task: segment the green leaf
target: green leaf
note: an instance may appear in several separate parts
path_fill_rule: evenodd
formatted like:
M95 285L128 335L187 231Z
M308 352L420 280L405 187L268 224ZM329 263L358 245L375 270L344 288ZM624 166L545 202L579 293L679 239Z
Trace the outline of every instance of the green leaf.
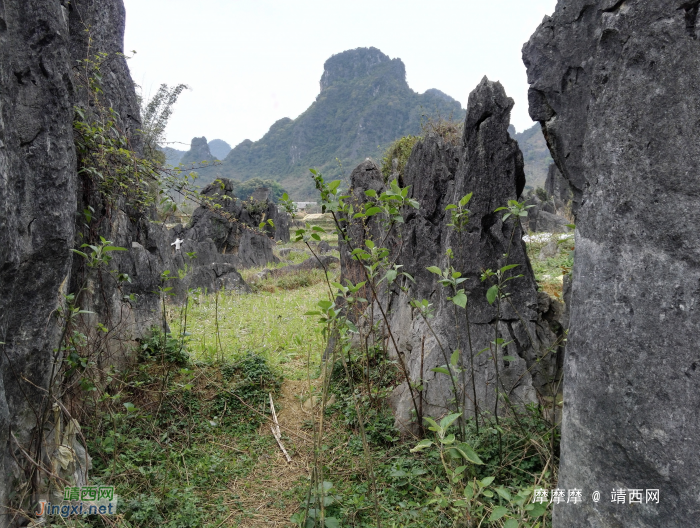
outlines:
M501 487L495 489L496 492L507 501L511 501L511 494L505 488Z
M498 285L493 285L487 292L487 301L492 305L495 301L498 294L499 288L498 290Z
M410 452L419 452L433 445L432 441L428 439L424 439L419 442L415 447L410 450Z
M576 227L576 225L574 224L566 224L566 228L567 227L570 229L574 230Z
M457 206L453 204L449 204L445 209L446 211L454 209L457 209Z
M436 266L431 266L427 268L426 269L430 272L440 276L442 275L442 270Z
M104 252L111 251L127 251L127 249L123 247L113 246L105 246L102 248Z
M473 498L474 494L473 484L469 482L469 485L465 487L464 491L464 495L467 500L471 500Z
M462 207L466 206L468 204L472 197L473 193L470 193L466 195L460 200L459 205Z
M462 308L466 309L467 302L467 298L466 294L462 292L458 292L453 298L452 296L452 302L456 305Z
M445 431L461 416L461 413L453 413L448 415L441 419L440 424L440 428L444 430Z
M484 487L489 486L495 479L495 477L491 476L485 478L480 481L481 486Z
M507 361L512 362L516 361L516 358L512 356L505 356L504 355L503 360Z
M365 191L365 195L368 197L376 197L377 195L376 191L372 189L370 189Z
M448 375L450 375L450 371L447 368L443 367L436 367L431 369L431 371L438 373L442 373Z
M429 427L430 430L437 431L439 428L438 424L432 418L428 417L424 417L424 421L428 423L431 427Z
M513 264L502 267L501 270L500 268L501 273L505 273L505 272L515 268L519 266L519 264Z
M366 216L372 216L382 212L382 209L378 207L371 207L365 211Z
M493 522L501 518L508 513L508 509L506 507L502 506L497 506L493 511L489 519L490 522Z
M459 350L455 350L452 354L450 359L450 363L452 366L456 366L458 363L460 355L460 351Z
M484 465L480 458L473 449L467 443L462 443L454 447L461 456L466 460L478 465ZM487 477L482 483L483 486L486 486L491 483L493 479L493 477ZM483 484L488 478L492 479L488 484Z
M325 527L328 528L340 528L341 526L338 520L334 517L329 517L325 519Z
M518 528L519 524L517 520L513 519L508 519L505 523L503 528Z

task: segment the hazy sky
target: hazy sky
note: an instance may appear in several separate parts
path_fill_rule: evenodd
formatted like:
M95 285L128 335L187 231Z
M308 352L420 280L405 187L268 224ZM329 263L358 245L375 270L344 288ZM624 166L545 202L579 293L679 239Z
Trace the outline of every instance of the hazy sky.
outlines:
M259 140L276 120L285 117L296 118L317 98L324 61L334 54L353 48L374 46L393 58L401 58L406 66L408 86L419 93L434 87L457 99L465 106L470 92L484 75L501 82L516 103L511 120L519 131L532 126L527 110L527 87L525 69L521 60L521 48L545 16L552 13L557 0L502 0L498 2L479 0L352 0L342 2L326 0L125 0L127 12L126 50L138 52L129 62L134 80L143 87L145 95L152 95L161 83L190 85L191 90L184 92L176 106L167 133L169 141L189 143L193 136L224 139L234 146L245 139Z

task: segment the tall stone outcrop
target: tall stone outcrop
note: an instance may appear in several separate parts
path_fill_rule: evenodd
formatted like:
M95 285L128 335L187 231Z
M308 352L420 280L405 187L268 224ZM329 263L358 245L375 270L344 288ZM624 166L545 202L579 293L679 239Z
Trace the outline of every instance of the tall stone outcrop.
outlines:
M74 87L71 77L70 39L67 10L60 2L44 0L24 0L0 2L0 343L0 474L0 526L7 526L12 515L5 509L16 474L15 454L22 459L17 442L36 452L38 416L46 405L41 388L46 388L53 365L53 350L59 341L60 329L56 323L55 312L68 288L74 233L76 166L72 127ZM23 374L32 383L19 383Z
M117 128L137 155L141 150L139 112L134 86L122 53L125 14L122 0L3 0L0 9L0 528L27 524L17 512L34 506L40 498L47 498L49 481L57 474L73 485L84 485L90 458L76 439L80 406L72 406L68 395L61 403L64 323L60 313L68 308L67 294L75 294L74 303L94 313L72 323L90 340L98 321L110 329L108 336L90 343L90 361L105 369L133 350L134 341L161 324L159 287L172 285L179 298L191 287L247 289L236 269L240 261L233 255L223 255L210 238L188 238L180 250L173 244L179 235L153 220L153 208L138 208L117 195L108 200L100 191L99 184L87 175L75 145L79 134L74 128L75 115L93 116L100 106L112 110ZM86 267L84 259L70 252L85 242L98 243L100 236L127 250L114 253L107 270ZM88 91L86 78L98 64L101 75L100 103ZM162 274L165 270L176 276L187 268L185 279L163 284ZM57 467L58 453L66 463L68 468ZM129 275L129 281L114 280L121 274ZM192 259L185 253L195 251L198 258Z
M278 262L272 251L276 230L281 238L286 227L287 242L289 238L289 227L285 217L278 213L277 206L266 201L243 201L235 197L233 181L222 178L204 188L201 193L207 204L211 204L215 207L200 207L193 213L190 226L181 231L183 239L193 241L211 239L219 252L230 257L235 265L241 268L263 266L270 262ZM260 223L271 218L276 227L267 236L258 230Z
M206 137L196 137L192 139L190 150L184 155L180 161L180 163L186 166L192 165L197 166L204 163L204 164L213 163L216 159L211 152L207 141Z
M547 320L557 308L546 299L540 299L519 226L502 220L503 213L494 210L519 197L525 184L522 155L515 141L507 134L512 103L499 83L490 82L485 78L470 95L462 142L454 146L433 134L416 144L405 168L402 185L410 187L409 195L420 203L420 208L406 211L400 237L389 236L387 244L401 269L414 277L416 283L404 282L405 291L394 288L388 298L389 319L399 352L405 359L411 380L424 385L422 408L424 416L442 416L450 406L454 391L449 376L430 370L448 362L452 351L460 349L466 372L457 378L459 398L470 417L473 413L475 398L480 412L495 413L497 385L517 406L538 401L538 395L549 395L560 373L556 323ZM504 303L499 317L496 306L488 303L485 292L492 284L480 281L483 269L497 270L507 264L518 264L513 275L523 275L507 283L511 302ZM468 324L464 309L456 309L448 297L454 293L439 284L436 275L427 270L428 266L455 267L467 280L461 284L468 296ZM377 166L367 160L352 173L352 199L359 204L370 187L380 193L386 185ZM460 234L450 227L451 218L446 206L457 202L470 191L474 195L468 206L471 212L466 231ZM365 238L384 239L380 226L374 219L363 226L357 222L351 223L349 231L351 242L356 248ZM393 395L392 400L399 423L408 424L413 404L407 385L403 384ZM365 279L345 248L341 248L342 275L356 282ZM430 323L438 339L432 333L419 313L409 304L413 300L428 299L436 314ZM490 353L477 354L493 341L496 323L501 337L511 342L493 358ZM474 386L471 379L472 355L474 364ZM501 398L499 412L505 412L505 404ZM452 249L454 259L447 256L447 249Z
M530 113L542 126L555 162L574 190L576 210L576 245L566 366L559 488L583 490L584 503L555 506L554 526L686 528L700 520L700 462L697 452L700 431L700 358L695 343L699 326L700 242L698 237L700 172L700 48L697 1L643 0L615 1L559 0L555 13L545 19L522 51L528 69ZM642 503L630 506L628 494L625 506L611 502L611 490L660 489L659 504L649 502L643 490ZM599 503L590 499L596 489L603 494Z

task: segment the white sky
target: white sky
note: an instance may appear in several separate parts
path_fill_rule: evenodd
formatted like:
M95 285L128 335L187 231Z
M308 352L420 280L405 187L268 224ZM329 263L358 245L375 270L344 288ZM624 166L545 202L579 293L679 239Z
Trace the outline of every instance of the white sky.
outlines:
M348 0L343 2L326 0L125 0L127 12L126 51L138 51L129 62L134 80L144 88L145 95L152 95L161 83L190 85L191 91L184 92L176 106L167 133L169 140L188 144L193 136L222 139L234 146L245 139L258 140L276 120L285 117L296 118L317 98L324 61L334 54L353 48L374 46L392 58L401 58L406 66L408 85L419 93L434 87L459 100L465 108L469 94L484 75L501 82L516 103L511 120L519 132L533 125L527 113L527 82L520 50L546 14L552 14L557 0ZM174 143L174 148L188 149Z

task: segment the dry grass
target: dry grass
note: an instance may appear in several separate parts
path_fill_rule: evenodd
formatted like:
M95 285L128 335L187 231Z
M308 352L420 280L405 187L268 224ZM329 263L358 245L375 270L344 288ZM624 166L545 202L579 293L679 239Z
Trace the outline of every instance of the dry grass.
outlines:
M289 520L299 508L300 502L299 497L291 497L287 492L295 488L307 486L313 465L313 439L304 429L304 422L311 418L311 412L304 409L302 402L316 382L286 380L275 403L284 446L292 458L292 463L288 462L275 443L274 451L261 456L254 471L244 479L233 481L228 491L234 498L224 502L234 508L226 526L236 526L244 528L251 528L259 526L294 526ZM260 429L259 434L272 437L270 423L265 423Z
M422 135L426 136L432 133L443 139L447 143L451 145L456 146L460 144L463 136L463 123L458 121L454 121L451 116L449 119L438 116L434 118L430 117L422 123Z

